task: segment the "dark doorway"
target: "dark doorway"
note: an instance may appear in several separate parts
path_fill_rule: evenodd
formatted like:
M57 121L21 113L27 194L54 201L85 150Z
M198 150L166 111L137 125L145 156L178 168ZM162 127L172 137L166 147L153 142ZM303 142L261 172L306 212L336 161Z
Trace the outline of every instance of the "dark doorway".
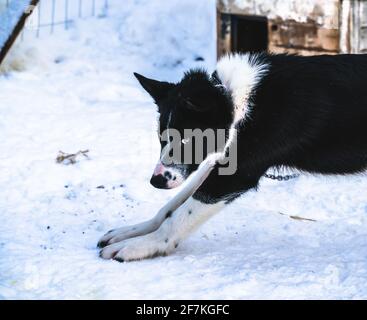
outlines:
M268 47L268 21L266 17L254 16L244 16L232 15L231 20L231 41L232 51L243 52L255 52L266 51Z

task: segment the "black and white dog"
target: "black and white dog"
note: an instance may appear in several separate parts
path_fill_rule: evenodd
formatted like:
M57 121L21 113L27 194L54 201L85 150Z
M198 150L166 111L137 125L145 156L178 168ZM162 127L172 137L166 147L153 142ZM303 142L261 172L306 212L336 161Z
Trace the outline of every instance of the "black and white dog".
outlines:
M178 84L157 81L135 74L142 86L153 98L158 106L160 134L165 130L173 128L181 132L186 128L213 129L226 129L227 139L224 149L206 155L205 159L200 165L179 163L168 165L159 162L150 181L157 188L172 188L178 186L195 171L181 191L159 211L157 215L147 222L110 231L99 242L101 258L123 261L136 260L170 253L193 231L235 198L258 185L260 179L269 168L284 166L311 173L332 174L350 174L364 171L367 167L367 55L350 55L305 57L289 55L261 54L237 54L226 56L218 62L216 70L211 76L203 70L190 70ZM220 167L218 160L228 153L235 140L237 151L237 171L231 175L218 175ZM166 145L162 142L161 160L166 152Z

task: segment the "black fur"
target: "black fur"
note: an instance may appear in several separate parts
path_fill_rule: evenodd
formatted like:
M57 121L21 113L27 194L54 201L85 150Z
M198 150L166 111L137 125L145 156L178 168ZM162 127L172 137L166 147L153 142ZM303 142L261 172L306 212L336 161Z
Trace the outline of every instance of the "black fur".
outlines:
M250 189L257 187L260 179L269 168L286 166L310 173L331 174L350 174L364 171L367 167L367 55L351 55L302 57L289 55L270 55L262 54L259 59L269 64L269 71L262 79L251 96L252 104L250 115L238 128L238 171L232 176L220 176L215 169L193 196L203 202L230 201ZM215 84L208 74L201 70L193 70L186 74L182 81L176 85L164 83L152 89L138 76L139 80L159 105L161 131L167 127L168 113L172 114L171 126L181 131L186 128L214 129L229 128L233 118L233 104L230 94ZM195 170L198 165L191 165L186 168L188 174Z

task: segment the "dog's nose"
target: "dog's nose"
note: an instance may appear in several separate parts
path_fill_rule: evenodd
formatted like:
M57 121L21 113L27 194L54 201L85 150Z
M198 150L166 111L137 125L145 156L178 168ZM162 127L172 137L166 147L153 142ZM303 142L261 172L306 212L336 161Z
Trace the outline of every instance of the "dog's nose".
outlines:
M151 184L155 187L161 189L168 189L167 183L168 181L166 177L161 174L157 174L159 175L153 175L150 181Z

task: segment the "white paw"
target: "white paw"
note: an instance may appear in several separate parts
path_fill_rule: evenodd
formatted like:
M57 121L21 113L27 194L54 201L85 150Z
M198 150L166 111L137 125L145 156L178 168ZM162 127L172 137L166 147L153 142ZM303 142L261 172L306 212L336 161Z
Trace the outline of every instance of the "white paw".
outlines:
M128 226L120 228L111 230L104 235L99 241L97 245L100 249L111 244L119 242L123 240L131 238L139 235L137 232L137 227L133 226Z
M171 241L167 238L163 238L155 232L147 235L125 240L120 242L114 243L104 247L100 252L100 257L104 259L112 259L116 260L120 262L126 261L137 260L148 258L152 258L158 256L163 256L168 254L176 248L178 244L177 242Z

